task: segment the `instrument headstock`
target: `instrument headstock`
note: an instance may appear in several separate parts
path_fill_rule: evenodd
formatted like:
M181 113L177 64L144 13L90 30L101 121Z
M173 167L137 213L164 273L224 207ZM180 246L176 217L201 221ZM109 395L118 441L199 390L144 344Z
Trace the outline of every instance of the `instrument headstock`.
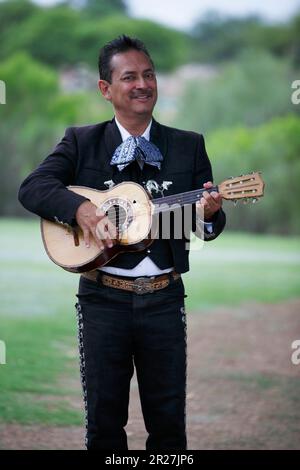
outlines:
M235 203L239 200L244 200L245 203L251 200L255 202L264 195L264 188L265 184L259 172L255 172L248 174L230 178L224 181L218 185L219 192L225 200L231 200Z

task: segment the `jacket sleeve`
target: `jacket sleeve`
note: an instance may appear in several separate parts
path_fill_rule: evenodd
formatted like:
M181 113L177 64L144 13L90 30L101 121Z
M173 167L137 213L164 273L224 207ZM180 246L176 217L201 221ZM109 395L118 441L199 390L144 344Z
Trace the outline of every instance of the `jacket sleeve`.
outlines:
M205 182L212 181L213 183L213 178L211 164L206 151L204 138L203 135L199 135L197 148L196 153L195 162L195 166L193 182L194 189L202 189ZM209 241L215 239L223 230L225 226L226 222L226 216L222 208L215 213L211 221L212 223L212 231L208 231L204 223L204 240ZM202 234L198 234L202 238Z
M76 139L72 128L68 128L63 138L58 144L54 150L24 181L21 185L18 196L21 203L25 208L43 218L61 223L72 225L76 224L75 216L77 209L86 198L76 194L65 187L74 183L75 179L78 156Z

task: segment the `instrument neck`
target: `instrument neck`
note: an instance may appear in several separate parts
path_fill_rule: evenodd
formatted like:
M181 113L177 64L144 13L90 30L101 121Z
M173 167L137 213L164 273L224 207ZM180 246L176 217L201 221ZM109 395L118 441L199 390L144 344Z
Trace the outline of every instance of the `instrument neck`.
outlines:
M192 204L200 200L206 190L209 193L213 191L218 192L218 186L214 186L213 188L207 189L204 188L168 196L154 199L151 200L155 207L154 213L159 213L164 212L170 209L175 206L181 206L181 207L185 205Z

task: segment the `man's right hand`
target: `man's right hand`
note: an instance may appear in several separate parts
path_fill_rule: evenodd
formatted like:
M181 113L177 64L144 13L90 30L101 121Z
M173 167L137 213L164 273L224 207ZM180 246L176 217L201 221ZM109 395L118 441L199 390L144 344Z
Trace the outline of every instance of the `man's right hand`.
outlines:
M91 202L87 200L82 203L78 208L76 212L76 219L77 223L83 231L84 240L86 247L90 247L90 237L92 236L100 249L104 249L105 246L112 247L117 237L115 225L109 220L105 213L101 212L96 205Z

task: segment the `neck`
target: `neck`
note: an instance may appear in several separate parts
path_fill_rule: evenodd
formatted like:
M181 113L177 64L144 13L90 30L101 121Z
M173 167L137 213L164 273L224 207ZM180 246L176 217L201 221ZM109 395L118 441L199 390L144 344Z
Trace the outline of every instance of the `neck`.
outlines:
M136 117L132 118L127 116L125 117L121 115L119 115L116 111L115 115L119 123L133 136L137 136L142 135L148 126L151 120L152 116L146 115L148 116L141 116L137 119Z

